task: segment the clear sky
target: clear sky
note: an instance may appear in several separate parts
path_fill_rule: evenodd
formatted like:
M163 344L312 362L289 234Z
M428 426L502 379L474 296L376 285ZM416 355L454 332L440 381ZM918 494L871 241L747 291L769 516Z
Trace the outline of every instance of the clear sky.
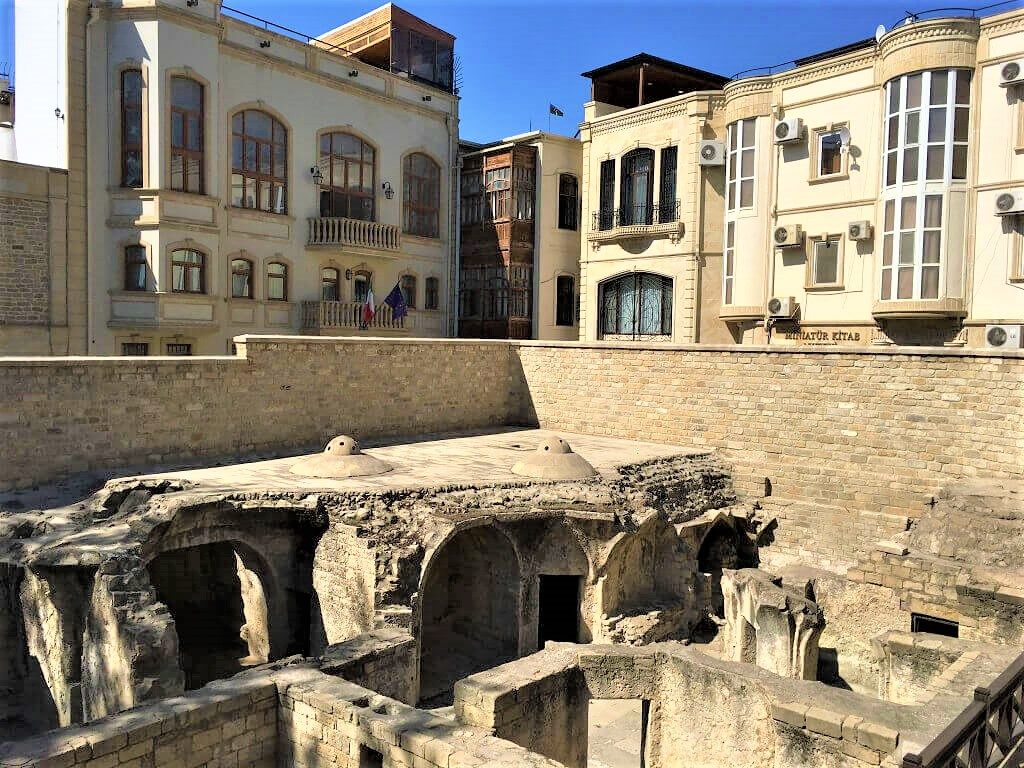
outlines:
M582 117L582 106L589 98L589 83L580 73L642 51L728 76L746 69L780 63L872 36L879 23L889 28L909 11L919 12L939 6L961 5L977 7L993 0L749 0L737 2L641 0L597 1L524 0L514 3L503 0L398 0L398 5L457 36L456 53L461 65L461 136L469 140L488 141L535 128L547 129L549 102L564 110L565 118L551 118L551 131L573 136ZM381 4L384 0L226 0L230 6L311 35L320 34ZM12 60L3 29L12 0L0 0L0 63ZM1017 2L998 8L1004 10L1022 5Z

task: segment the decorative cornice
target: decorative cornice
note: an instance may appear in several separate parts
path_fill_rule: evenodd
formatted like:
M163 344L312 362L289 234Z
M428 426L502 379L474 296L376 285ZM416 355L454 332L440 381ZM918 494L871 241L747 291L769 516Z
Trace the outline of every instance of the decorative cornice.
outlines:
M980 26L978 20L973 18L949 18L917 22L895 28L882 37L878 45L878 53L883 60L897 51L906 47L924 43L943 42L963 42L976 43L980 33Z
M686 115L688 106L698 101L710 102L713 110L715 106L715 99L721 99L719 92L696 92L657 102L599 118L590 122L589 127L594 136L636 126Z
M981 33L987 37L993 37L998 33L1010 30L1019 30L1024 29L1024 9L1016 9L1008 12L981 19L980 23L981 29Z

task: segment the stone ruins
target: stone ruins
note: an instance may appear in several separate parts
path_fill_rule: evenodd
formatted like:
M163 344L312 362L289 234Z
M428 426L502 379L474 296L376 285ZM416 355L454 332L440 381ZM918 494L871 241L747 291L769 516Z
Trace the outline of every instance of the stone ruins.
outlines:
M532 419L511 417L408 437L353 430L361 440L336 432L314 450L170 460L153 458L146 434L134 444L141 458L131 471L100 468L99 458L122 448L93 444L95 464L27 483L9 482L0 498L0 768L57 766L119 767L474 768L481 766L828 768L984 768L1020 765L1024 622L1024 484L1018 476L963 472L926 494L913 516L895 502L842 508L790 491L799 477L708 439L651 442L637 430L554 428L542 382L532 379ZM25 414L41 402L0 369L0 390ZM861 375L896 376L890 361L865 358ZM72 422L32 417L34 423L73 434ZM162 363L106 361L135 374ZM618 396L659 408L648 389ZM910 476L889 475L895 501ZM860 447L851 444L845 455L856 472ZM884 456L886 435L877 432L872 449ZM806 351L776 363L803 366ZM267 385L290 395L276 374ZM201 361L173 364L220 371ZM268 398L268 414L288 415ZM825 429L805 439L832 440ZM781 418L765 405L762 418Z

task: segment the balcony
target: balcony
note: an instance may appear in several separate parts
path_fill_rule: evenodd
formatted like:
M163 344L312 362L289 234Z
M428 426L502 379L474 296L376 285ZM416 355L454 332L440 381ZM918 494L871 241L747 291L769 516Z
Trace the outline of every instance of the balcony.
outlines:
M401 246L400 230L397 226L382 224L377 222L337 217L317 217L308 219L308 234L307 247L314 248L348 247L380 252L398 253Z
M303 301L301 305L302 311L302 330L309 332L328 331L339 330L392 332L407 330L405 323L406 317L395 319L391 307L382 303L376 309L375 315L369 323L363 323L364 304L355 302L329 301Z
M675 244L681 237L685 228L679 219L681 202L677 201L652 205L643 204L610 210L597 211L593 213L592 230L587 238L596 249L601 243L626 239L668 236Z

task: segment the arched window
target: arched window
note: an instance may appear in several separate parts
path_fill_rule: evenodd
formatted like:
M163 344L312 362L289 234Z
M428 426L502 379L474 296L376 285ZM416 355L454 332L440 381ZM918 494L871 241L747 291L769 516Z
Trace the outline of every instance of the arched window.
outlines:
M416 277L412 275L402 275L400 279L400 288L408 308L412 309L416 309L416 294L417 284Z
M322 217L341 217L375 222L375 149L356 136L346 133L336 132L320 135L319 167L323 176L320 195L320 212Z
M352 281L353 301L359 303L365 302L367 298L371 283L371 273L364 271L358 271L353 274Z
M322 268L321 273L322 301L338 301L340 298L340 290L339 271L334 268Z
M603 335L649 336L654 335L670 336L672 332L673 283L671 278L649 273L631 273L608 281L600 285L601 331Z
M624 226L636 224L651 224L653 209L653 182L654 150L638 147L622 157L620 188L620 224Z
M258 110L245 110L235 114L232 119L232 207L252 208L268 212L281 214L286 213L287 171L287 132L283 125L269 114Z
M173 250L172 254L171 265L172 292L202 294L206 292L205 269L205 255L200 251L189 248Z
M231 265L231 282L232 298L242 298L249 299L253 298L253 283L252 278L253 266L250 260L242 258L237 258L232 260Z
M203 167L203 139L204 87L199 83L183 76L173 76L171 80L171 138L170 161L170 189L201 194L204 188Z
M266 295L268 300L275 301L287 301L288 297L288 270L287 265L277 262L270 262L267 268L267 278Z
M403 180L403 232L418 236L434 238L439 237L440 180L440 166L423 153L414 153L407 156L404 161Z
M141 69L130 69L121 73L121 128L122 132L121 163L121 186L133 188L143 187L143 81Z
M439 279L435 277L428 277L425 281L425 309L430 310L435 310L439 309Z
M130 245L125 248L124 255L125 260L124 267L124 291L147 291L147 282L148 266L146 256L146 248L142 245Z

